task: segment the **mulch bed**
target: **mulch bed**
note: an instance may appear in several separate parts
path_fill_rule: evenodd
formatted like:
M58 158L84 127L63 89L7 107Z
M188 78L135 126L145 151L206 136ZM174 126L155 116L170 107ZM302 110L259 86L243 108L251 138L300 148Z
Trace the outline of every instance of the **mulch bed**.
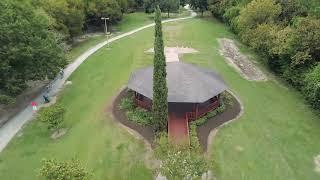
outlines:
M226 110L222 113L217 115L214 117L210 119L204 124L197 128L197 135L200 143L203 149L206 151L208 147L207 140L208 142L208 137L211 131L216 128L225 123L236 118L239 113L241 112L241 106L239 102L232 96L233 98L231 99L232 105L228 106L227 106Z
M153 148L155 136L155 132L154 132L152 127L150 126L143 126L129 120L127 117L125 112L119 108L120 103L123 98L128 97L128 91L129 90L125 89L120 92L120 93L116 98L113 103L113 105L112 112L115 118L115 119L124 125L136 131L137 132L147 140L151 145Z

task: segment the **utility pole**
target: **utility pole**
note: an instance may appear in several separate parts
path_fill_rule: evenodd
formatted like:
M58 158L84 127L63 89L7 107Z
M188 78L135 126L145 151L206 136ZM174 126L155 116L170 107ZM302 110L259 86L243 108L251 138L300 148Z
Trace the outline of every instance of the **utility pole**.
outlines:
M111 19L107 17L101 17L101 20L104 20L105 28L105 32L106 36L108 33L107 24L107 20Z
M107 41L108 39L108 31L107 24L107 20L111 19L107 17L101 17L101 20L104 20L105 30L105 34L107 37ZM107 47L109 47L109 43L108 42Z

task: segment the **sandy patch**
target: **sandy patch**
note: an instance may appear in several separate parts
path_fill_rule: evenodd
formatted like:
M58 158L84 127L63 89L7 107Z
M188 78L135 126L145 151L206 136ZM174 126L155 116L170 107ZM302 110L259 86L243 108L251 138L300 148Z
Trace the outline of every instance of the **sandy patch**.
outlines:
M267 79L266 75L257 67L250 61L248 57L242 54L241 53L239 49L236 45L234 41L230 39L223 38L218 40L221 48L220 51L221 55L224 56L227 61L227 63L236 69L245 79L253 81L266 81Z
M193 53L197 53L198 51L192 48L186 47L165 47L164 50L165 55L166 59L166 62L176 62L180 61L179 57L183 55L181 54ZM151 48L145 52L149 53L153 53L155 49Z
M320 173L320 155L316 155L318 156L314 157L315 169L316 172Z

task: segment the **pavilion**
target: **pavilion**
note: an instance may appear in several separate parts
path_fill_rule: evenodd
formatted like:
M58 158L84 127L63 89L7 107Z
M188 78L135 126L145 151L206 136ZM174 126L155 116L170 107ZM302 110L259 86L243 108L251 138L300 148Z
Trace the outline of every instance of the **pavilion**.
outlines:
M209 69L203 68L190 64L179 61L177 62L168 62L166 67L167 73L168 101L169 120L168 125L169 137L172 136L178 138L184 134L188 133L188 122L199 118L211 111L217 108L220 104L220 94L228 89L221 77L216 73ZM137 105L145 109L150 110L152 109L153 79L153 66L140 69L132 73L128 83L128 88L134 91L134 100Z

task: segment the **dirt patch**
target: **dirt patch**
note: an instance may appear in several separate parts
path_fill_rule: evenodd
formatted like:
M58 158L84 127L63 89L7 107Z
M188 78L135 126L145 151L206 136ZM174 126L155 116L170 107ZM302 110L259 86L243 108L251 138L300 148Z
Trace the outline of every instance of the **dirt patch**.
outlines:
M221 48L220 51L221 55L224 56L227 61L227 63L236 69L245 79L253 81L266 81L267 79L266 75L257 67L250 61L248 57L242 54L239 49L236 45L234 41L230 39L223 38L218 40Z
M179 58L183 55L181 54L193 53L197 53L198 51L192 48L186 47L165 47L164 51L166 59L166 62L177 62L181 60ZM149 53L153 53L155 49L151 48L145 52Z
M4 105L0 105L0 127L4 125L7 121L23 109L27 107L31 103L32 99L36 98L43 90L48 82L46 81L36 81L28 83L29 88L24 91L23 93L18 96L17 95L16 101L14 104L5 106Z
M223 124L227 123L227 122L232 120L236 118L240 113L242 108L241 109L241 105L236 98L232 96L233 97L231 100L232 104L233 105L227 106L226 110L222 113L217 115L214 117L210 119L204 124L197 128L197 135L200 143L205 152L208 148L208 141L212 143L212 139L209 137L214 137L210 135L212 131L214 135L217 132L216 129L217 128Z
M316 172L320 173L320 155L316 155L318 156L314 157L315 169Z
M120 93L115 99L113 103L112 109L112 113L114 117L115 120L119 122L130 130L129 132L133 132L131 131L133 130L141 135L144 139L148 141L149 145L150 143L153 148L154 146L155 132L151 126L143 126L135 123L131 121L127 118L126 113L119 108L120 102L121 104L121 99L128 97L128 91L129 90L125 89L120 92Z
M61 128L63 129L59 129L54 132L51 136L51 139L57 139L61 137L67 133L67 129L65 128Z

